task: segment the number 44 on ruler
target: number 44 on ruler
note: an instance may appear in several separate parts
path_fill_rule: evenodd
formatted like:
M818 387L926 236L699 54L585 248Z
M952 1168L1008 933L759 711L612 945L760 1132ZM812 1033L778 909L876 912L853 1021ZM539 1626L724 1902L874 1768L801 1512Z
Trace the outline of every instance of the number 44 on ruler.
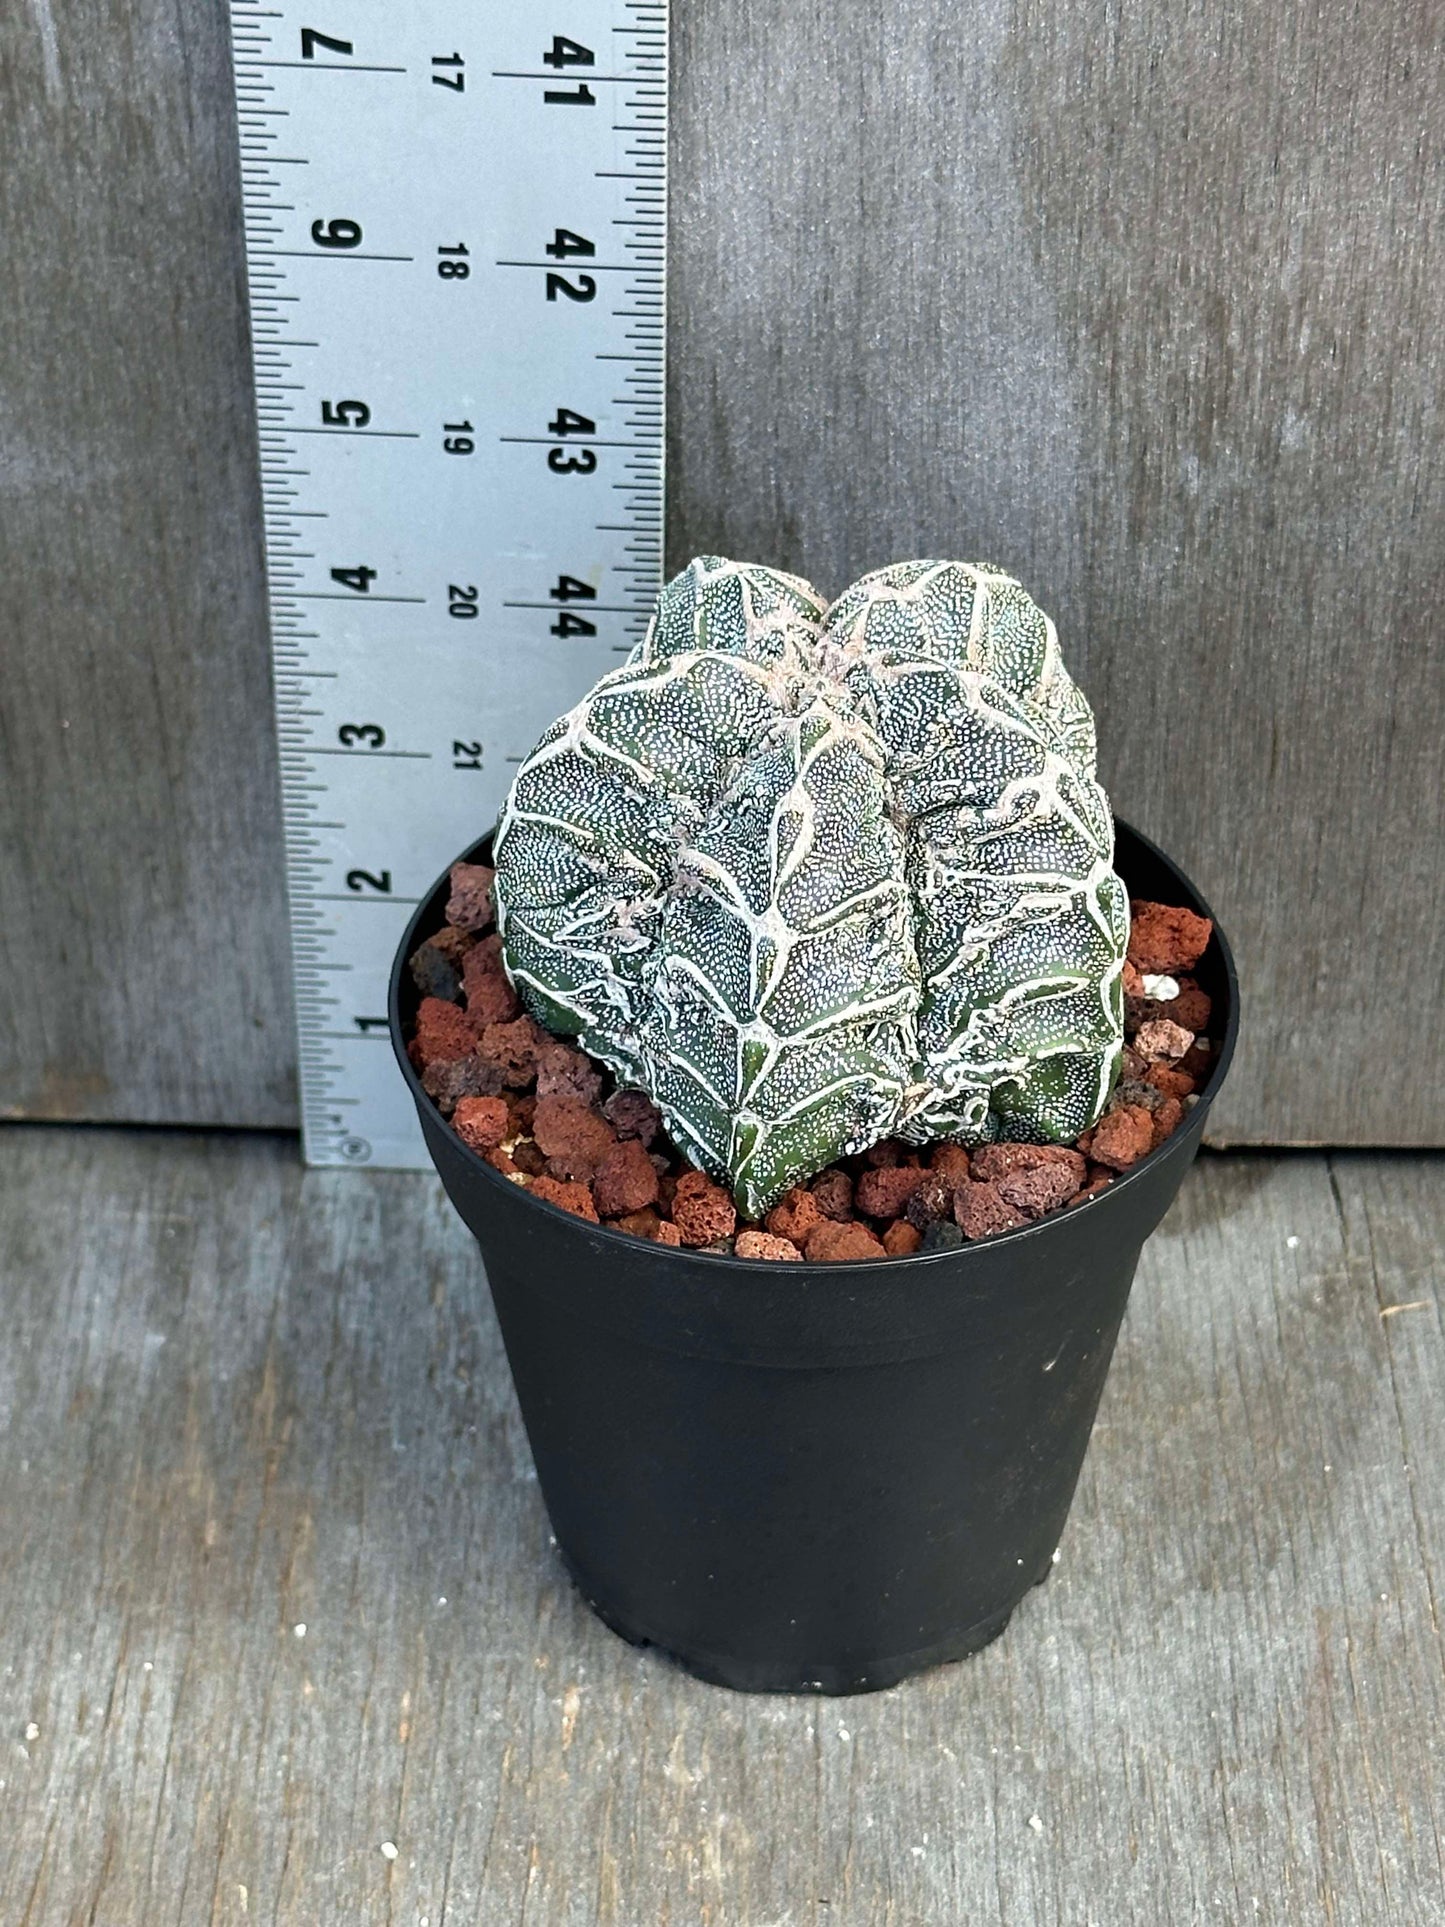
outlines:
M485 11L427 0L396 10L361 1L231 3L306 1153L311 1163L419 1167L426 1163L410 1102L392 1061L384 1019L389 963L412 909L444 865L490 827L516 764L556 715L633 649L661 580L667 80L666 9L660 0L567 0L549 21L532 0L495 0Z

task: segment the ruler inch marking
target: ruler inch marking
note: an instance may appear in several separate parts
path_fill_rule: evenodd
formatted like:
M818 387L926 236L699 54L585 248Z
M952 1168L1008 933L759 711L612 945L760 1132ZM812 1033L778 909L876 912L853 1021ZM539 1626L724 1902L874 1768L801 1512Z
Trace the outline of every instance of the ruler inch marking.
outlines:
M237 73L245 73L264 68L294 68L309 71L336 71L358 73L404 73L410 70L403 66L381 65L347 62L297 61L257 61L249 59L237 65Z

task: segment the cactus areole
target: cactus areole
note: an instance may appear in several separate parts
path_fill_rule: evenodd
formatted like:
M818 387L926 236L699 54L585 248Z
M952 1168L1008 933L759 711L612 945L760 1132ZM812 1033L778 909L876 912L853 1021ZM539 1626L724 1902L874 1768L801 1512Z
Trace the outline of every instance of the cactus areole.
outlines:
M639 649L548 731L519 769L495 835L496 897L505 966L531 1014L653 1097L678 1145L759 1217L790 1186L884 1138L1069 1140L1095 1122L1119 1073L1128 898L1113 868L1112 812L1096 779L1093 716L1061 662L1054 626L1014 579L990 568L934 560L903 563L864 577L829 607L805 581L761 567L704 556L667 585Z

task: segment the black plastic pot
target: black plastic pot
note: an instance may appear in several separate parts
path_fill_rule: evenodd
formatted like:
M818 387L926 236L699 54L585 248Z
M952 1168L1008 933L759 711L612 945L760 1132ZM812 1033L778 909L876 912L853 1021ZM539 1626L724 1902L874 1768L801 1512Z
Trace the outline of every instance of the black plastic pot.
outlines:
M394 1045L446 1192L480 1244L546 1506L561 1553L579 1589L606 1623L632 1642L655 1644L701 1678L742 1690L847 1693L882 1688L924 1668L970 1654L1001 1633L1019 1599L1049 1572L1075 1487L1141 1247L1167 1211L1197 1150L1210 1104L1227 1071L1238 1026L1238 985L1228 946L1218 930L1196 974L1214 1001L1213 1034L1224 1039L1212 1076L1186 1121L1166 1143L1088 1203L954 1251L870 1263L778 1265L662 1247L587 1223L529 1195L462 1144L422 1090L403 1048L416 1000L404 960L442 922L448 883L444 875L413 917L395 961L388 1006ZM1208 910L1182 873L1147 840L1120 824L1116 864L1134 896ZM485 839L466 856L485 860Z

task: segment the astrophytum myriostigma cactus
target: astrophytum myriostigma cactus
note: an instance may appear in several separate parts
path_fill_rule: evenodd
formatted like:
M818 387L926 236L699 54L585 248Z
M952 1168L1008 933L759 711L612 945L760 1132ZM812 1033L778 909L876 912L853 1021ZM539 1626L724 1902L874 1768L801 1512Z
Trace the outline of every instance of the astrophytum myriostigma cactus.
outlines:
M701 557L666 587L638 651L550 729L519 769L495 836L496 894L505 965L532 1015L653 1096L678 1146L732 1186L745 1213L758 1216L790 1185L890 1134L910 1140L1069 1139L1095 1121L1120 1065L1127 896L1112 868L1112 814L1096 779L1092 714L1061 663L1054 627L1014 580L990 568L916 561L865 576L829 608L806 582L760 567Z

